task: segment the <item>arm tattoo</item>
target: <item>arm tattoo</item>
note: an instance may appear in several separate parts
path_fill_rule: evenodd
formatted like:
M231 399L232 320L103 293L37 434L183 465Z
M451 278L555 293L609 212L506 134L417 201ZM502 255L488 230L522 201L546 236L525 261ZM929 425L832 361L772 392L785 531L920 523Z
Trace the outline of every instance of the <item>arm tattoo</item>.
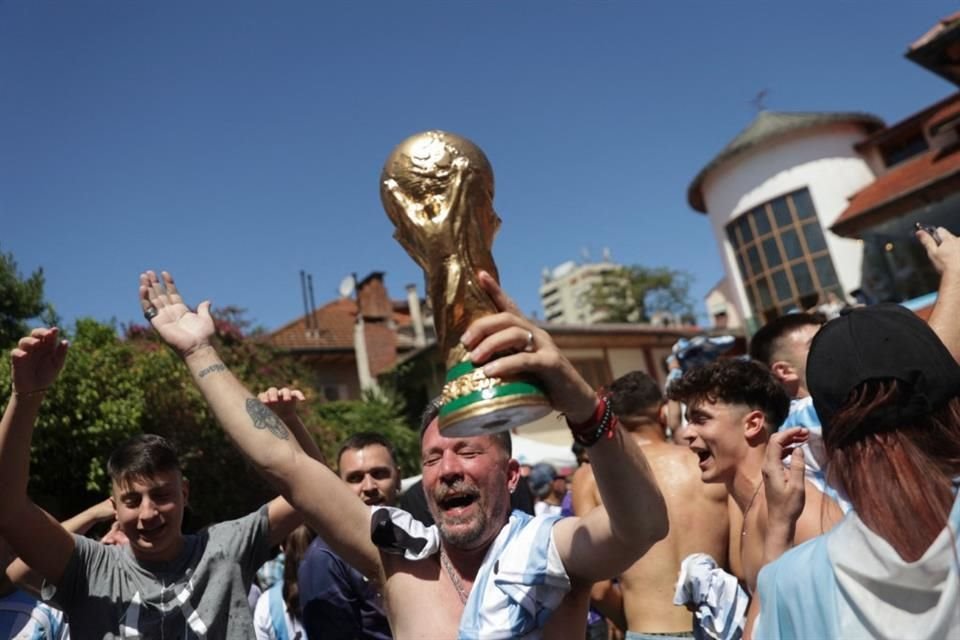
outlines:
M218 363L210 366L203 369L197 374L198 378L202 378L209 374L226 370L226 365Z
M267 429L277 438L285 440L289 438L289 432L287 428L277 416L257 399L251 397L246 400L246 410L253 422L255 428L260 430Z

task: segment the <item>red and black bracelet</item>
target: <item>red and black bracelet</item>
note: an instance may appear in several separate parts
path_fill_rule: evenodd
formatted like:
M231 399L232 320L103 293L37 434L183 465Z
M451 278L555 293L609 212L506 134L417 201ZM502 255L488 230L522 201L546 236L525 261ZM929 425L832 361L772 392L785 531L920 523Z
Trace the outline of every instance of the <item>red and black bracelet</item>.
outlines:
M567 418L567 424L572 433L574 440L585 447L590 447L606 436L607 440L613 437L617 419L613 412L609 399L609 394L600 393L598 397L597 405L592 416L582 423L574 424Z

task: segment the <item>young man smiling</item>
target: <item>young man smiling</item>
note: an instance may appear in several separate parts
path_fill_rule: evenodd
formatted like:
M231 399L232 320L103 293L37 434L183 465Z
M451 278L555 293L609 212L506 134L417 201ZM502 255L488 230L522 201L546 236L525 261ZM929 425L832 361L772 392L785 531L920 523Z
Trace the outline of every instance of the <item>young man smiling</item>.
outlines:
M767 514L763 472L764 460L771 436L786 417L789 407L789 396L767 368L757 362L727 359L688 371L668 388L668 397L686 404L687 428L684 434L690 448L698 457L701 477L705 483L723 483L743 514L740 551L743 570L749 591L754 593L758 573L766 561ZM832 527L843 516L836 504L807 481L805 506L792 535L795 544L819 535ZM807 430L795 428L778 434L776 446L788 447L806 442ZM790 464L803 466L803 455L797 450Z
M667 533L668 524L663 500L641 450L620 432L605 400L598 397L540 327L522 317L491 276L483 271L473 276L501 312L475 320L460 341L488 377L535 375L543 382L555 409L566 414L575 436L589 445L601 494L609 511L600 508L585 517L531 523L526 515L509 514L510 492L519 479L519 466L495 436L444 438L434 420L424 434L421 447L426 498L439 526L428 543L407 534L397 536L413 544L404 551L373 544L371 511L328 468L304 455L278 417L266 411L228 371L210 342L214 328L207 301L192 312L184 303L169 274L140 274L140 306L161 337L182 357L223 428L254 463L304 515L307 522L348 562L382 589L394 638L518 638L543 635L546 626L568 634L573 625L584 626L589 584L618 574ZM521 568L529 559L546 571L543 593L533 594ZM519 533L528 539L509 564L501 551ZM408 522L427 532L406 513Z
M252 619L246 596L257 567L265 560L269 549L303 520L281 497L242 519L214 525L200 535L185 535L180 531L188 490L173 447L160 436L140 435L119 446L108 465L117 520L130 545L108 546L70 533L31 501L26 492L32 428L46 390L52 386L65 362L68 346L55 329L36 329L12 351L13 392L0 424L0 486L4 487L4 497L0 504L0 532L21 559L47 581L44 593L67 614L74 638L168 637L187 638L254 638ZM301 446L315 456L320 452L306 433L300 434Z

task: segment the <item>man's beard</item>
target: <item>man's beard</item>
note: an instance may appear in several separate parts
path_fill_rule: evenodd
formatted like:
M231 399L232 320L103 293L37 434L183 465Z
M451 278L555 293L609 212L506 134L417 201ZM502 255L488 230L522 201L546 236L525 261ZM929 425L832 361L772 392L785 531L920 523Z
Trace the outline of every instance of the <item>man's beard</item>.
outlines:
M441 539L446 543L456 548L468 548L480 538L486 530L489 517L481 502L480 508L474 516L469 516L462 520L454 516L446 520L440 519L437 523ZM468 521L472 518L473 522L466 528L448 529L448 525L459 525Z
M434 502L436 506L435 520L441 537L444 543L460 548L471 548L486 532L488 525L493 514L487 497L482 494L476 485L462 480L437 490L434 494ZM471 513L460 516L446 514L442 506L444 499L450 494L467 495L474 496L474 508Z

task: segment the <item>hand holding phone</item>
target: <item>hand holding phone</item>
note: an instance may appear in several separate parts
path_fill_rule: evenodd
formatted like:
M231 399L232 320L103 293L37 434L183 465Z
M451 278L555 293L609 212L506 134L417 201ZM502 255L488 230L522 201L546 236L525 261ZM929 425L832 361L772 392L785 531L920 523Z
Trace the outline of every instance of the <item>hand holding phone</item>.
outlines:
M915 230L925 232L932 237L932 238L938 246L943 242L935 227L929 225L925 225L919 222L915 222Z

